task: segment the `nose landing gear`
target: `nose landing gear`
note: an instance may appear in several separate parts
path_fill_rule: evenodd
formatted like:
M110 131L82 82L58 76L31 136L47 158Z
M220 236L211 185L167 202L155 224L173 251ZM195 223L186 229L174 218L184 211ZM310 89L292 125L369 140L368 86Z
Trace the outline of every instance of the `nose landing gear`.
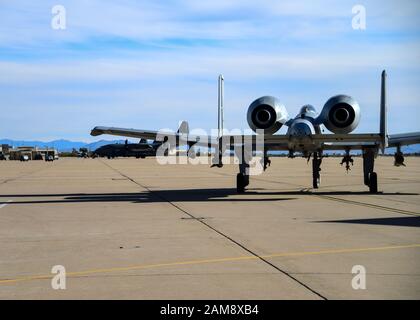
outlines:
M343 158L340 164L342 166L345 162L346 166L346 172L348 173L349 170L351 170L350 167L350 163L353 167L354 164L354 160L353 160L351 155L350 155L348 150L346 150L346 154Z
M321 153L315 152L313 153L312 166L313 184L313 188L316 189L318 189L320 185L321 180L320 178L320 174L321 168L320 168L322 161L322 157Z

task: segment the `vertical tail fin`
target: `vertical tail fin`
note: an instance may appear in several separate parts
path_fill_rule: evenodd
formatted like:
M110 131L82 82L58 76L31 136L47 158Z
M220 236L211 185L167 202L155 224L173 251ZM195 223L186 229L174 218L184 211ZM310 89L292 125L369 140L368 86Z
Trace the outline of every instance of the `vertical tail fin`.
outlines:
M224 79L223 75L220 74L218 80L218 147L215 151L212 167L216 166L218 167L222 167L223 165L222 161L223 151L222 139L223 133L223 129L224 119L223 114L224 92Z
M182 121L179 126L179 128L177 132L180 134L184 134L188 135L189 133L189 125L187 121Z
M382 139L381 144L381 148L383 155L385 151L385 149L388 145L387 124L387 111L386 90L386 79L387 75L385 70L383 70L381 77L381 89L380 110L380 134Z
M223 134L224 117L223 113L224 95L224 79L223 75L219 75L218 82L218 137L220 138Z

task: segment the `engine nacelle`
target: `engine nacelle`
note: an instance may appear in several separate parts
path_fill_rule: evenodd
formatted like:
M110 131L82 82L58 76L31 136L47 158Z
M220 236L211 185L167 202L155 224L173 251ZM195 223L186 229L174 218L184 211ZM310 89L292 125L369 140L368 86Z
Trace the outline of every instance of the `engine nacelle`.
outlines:
M283 125L287 121L288 115L287 111L284 105L279 102L275 97L269 96L263 96L252 102L248 109L247 114L247 120L250 127L255 133L257 129L263 129L265 134L273 134L279 130Z
M359 105L352 97L345 95L338 95L330 98L325 104L318 119L318 122L324 124L328 130L334 133L340 134L344 134L352 132L358 125L360 120L360 109Z

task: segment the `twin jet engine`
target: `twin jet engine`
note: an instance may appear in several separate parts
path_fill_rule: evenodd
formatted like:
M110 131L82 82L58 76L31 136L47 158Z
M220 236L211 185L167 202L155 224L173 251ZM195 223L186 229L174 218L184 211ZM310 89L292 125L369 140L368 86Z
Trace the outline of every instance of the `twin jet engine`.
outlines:
M264 96L252 102L247 111L247 120L250 127L255 133L257 129L264 130L264 134L273 134L279 130L283 125L291 125L295 119L304 118L310 121L314 127L322 124L330 131L337 134L344 134L352 132L358 125L360 121L360 109L359 105L352 97L345 95L337 95L330 98L325 104L319 116L317 116L313 107L309 108L302 108L302 110L308 109L310 112L301 111L296 118L289 121L287 111L285 107L277 98L270 96Z

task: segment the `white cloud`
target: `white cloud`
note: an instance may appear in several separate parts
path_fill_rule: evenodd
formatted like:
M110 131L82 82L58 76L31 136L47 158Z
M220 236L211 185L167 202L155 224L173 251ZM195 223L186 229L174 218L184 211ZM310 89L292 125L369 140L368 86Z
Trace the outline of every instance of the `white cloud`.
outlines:
M278 1L222 0L210 1L174 0L162 2L146 1L61 0L67 11L67 29L63 32L50 29L51 7L58 2L51 0L40 2L22 0L0 4L0 94L4 124L0 129L0 137L9 131L21 135L35 118L41 125L32 133L39 138L56 133L57 138L64 132L81 138L86 137L91 126L98 124L149 128L174 127L179 119L191 119L191 126L209 128L215 124L216 78L219 73L224 73L226 78L227 125L231 127L246 127L245 111L251 101L262 94L278 95L293 114L303 103L314 103L319 109L330 95L343 91L356 97L363 106L364 119L373 119L372 123L363 121L361 130L376 129L377 105L379 94L379 73L385 67L390 73L390 112L393 118L407 117L405 127L409 130L419 130L414 114L420 97L417 88L420 75L418 1L363 1L367 9L367 31L358 32L351 29L351 11L354 1ZM399 128L398 124L390 123L392 132ZM13 124L16 117L20 120L19 127Z
M12 62L6 61L0 61L0 83L7 84L16 83L23 84L27 83L70 82L111 82L183 77L200 77L211 79L218 72L223 72L233 80L248 79L314 79L361 74L367 69L393 68L398 69L408 69L412 72L419 71L420 51L420 45L416 42L396 45L384 44L360 45L356 43L349 50L338 47L314 48L301 52L297 49L281 52L269 47L264 51L233 49L221 49L206 47L179 49L175 51L163 52L156 50L141 54L135 59L132 54L122 58L99 58L77 60L73 61L68 58L43 61Z
M0 4L0 40L3 45L31 45L71 41L88 41L93 37L106 35L127 38L138 41L174 38L191 39L197 38L206 39L246 39L250 37L259 37L265 39L276 39L280 37L302 39L331 34L343 34L351 32L351 11L354 1L275 1L226 0L208 1L144 1L64 0L60 2L67 8L67 29L63 31L55 31L50 28L51 8L57 2L52 0L45 1L41 3L27 0L22 0ZM368 30L399 30L405 27L419 28L418 15L420 4L415 1L370 1L363 2L367 9Z

